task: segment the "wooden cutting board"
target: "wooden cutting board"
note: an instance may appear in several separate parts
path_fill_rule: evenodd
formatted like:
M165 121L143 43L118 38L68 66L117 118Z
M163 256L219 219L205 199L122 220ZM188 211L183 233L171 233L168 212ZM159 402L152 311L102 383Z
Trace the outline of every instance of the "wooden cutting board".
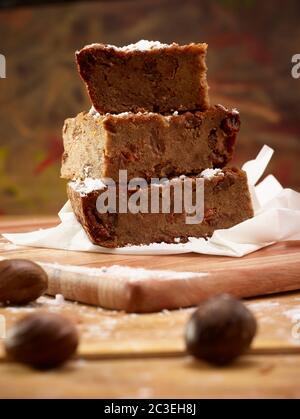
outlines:
M67 299L112 309L124 310L128 312L148 312L192 306L212 295L227 292L239 297L251 297L300 289L300 241L281 243L274 245L240 259L234 258L191 254L160 256L139 256L76 252L47 249L16 247L0 237L0 258L27 258L39 262L47 270L49 277L49 295L61 293ZM10 232L29 231L36 228L52 226L56 223L56 219L35 220L29 219L19 223L7 221L0 222L0 232ZM141 278L135 268L119 276L118 271L114 272L99 270L88 271L80 269L78 272L74 267L93 268L111 267L113 265L146 269L150 271L146 278ZM169 271L166 277L161 278L157 271ZM180 273L189 272L189 277ZM71 265L70 268L60 265Z

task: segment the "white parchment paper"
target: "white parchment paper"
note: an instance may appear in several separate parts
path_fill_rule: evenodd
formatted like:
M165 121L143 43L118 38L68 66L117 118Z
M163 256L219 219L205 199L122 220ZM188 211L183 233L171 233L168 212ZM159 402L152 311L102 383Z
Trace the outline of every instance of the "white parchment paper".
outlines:
M192 252L206 254L240 257L279 241L300 240L300 194L290 189L284 189L274 176L270 175L257 185L257 183L263 174L273 154L273 150L269 146L264 146L255 160L248 161L243 167L247 174L255 212L255 217L228 229L215 231L209 240L192 238L185 244L153 244L146 246L131 246L115 249L110 249L94 245L90 241L80 223L76 219L68 201L59 213L61 223L56 227L27 233L9 234L2 234L5 238L17 245L50 248L78 251L96 252L118 254L147 255L179 254Z

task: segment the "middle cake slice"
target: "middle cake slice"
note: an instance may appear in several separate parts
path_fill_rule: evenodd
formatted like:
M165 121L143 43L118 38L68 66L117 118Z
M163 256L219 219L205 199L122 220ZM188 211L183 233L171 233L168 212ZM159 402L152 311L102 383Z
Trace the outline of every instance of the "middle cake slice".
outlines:
M109 114L101 115L93 110L87 113L80 113L77 117L66 120L63 131L64 149L61 174L63 178L69 179L100 178L110 178L117 182L119 178L119 170L126 169L128 179L141 177L147 180L154 177L167 177L185 174L197 174L207 168L223 168L230 160L233 153L237 133L240 127L240 119L237 110L230 111L220 105L216 105L203 112L194 112L176 113L169 115L163 115L155 113L133 113Z

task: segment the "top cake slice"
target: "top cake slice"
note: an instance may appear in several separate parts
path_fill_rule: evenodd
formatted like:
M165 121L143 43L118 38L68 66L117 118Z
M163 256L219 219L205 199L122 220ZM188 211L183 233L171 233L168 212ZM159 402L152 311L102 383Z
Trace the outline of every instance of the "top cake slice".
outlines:
M165 113L175 111L182 111L205 110L209 107L208 88L206 76L206 57L207 45L193 43L183 46L174 43L170 45L152 41L140 41L134 44L123 47L101 44L92 44L75 53L80 74L86 85L94 108L100 113L143 112L152 112Z

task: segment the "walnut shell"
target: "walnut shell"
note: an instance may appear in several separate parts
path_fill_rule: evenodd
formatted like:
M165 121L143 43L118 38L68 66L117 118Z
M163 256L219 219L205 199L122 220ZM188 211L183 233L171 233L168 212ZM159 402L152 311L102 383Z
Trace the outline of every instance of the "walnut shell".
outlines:
M38 265L30 260L22 259L13 259L9 260L0 261L0 303L6 304L23 305L35 300L46 291L48 284L48 277L45 271Z
M5 347L8 358L31 366L40 369L48 369L56 367L60 365L70 358L76 351L79 341L78 333L76 328L70 320L56 313L40 312L36 312L25 317L16 323L8 332L5 342Z

